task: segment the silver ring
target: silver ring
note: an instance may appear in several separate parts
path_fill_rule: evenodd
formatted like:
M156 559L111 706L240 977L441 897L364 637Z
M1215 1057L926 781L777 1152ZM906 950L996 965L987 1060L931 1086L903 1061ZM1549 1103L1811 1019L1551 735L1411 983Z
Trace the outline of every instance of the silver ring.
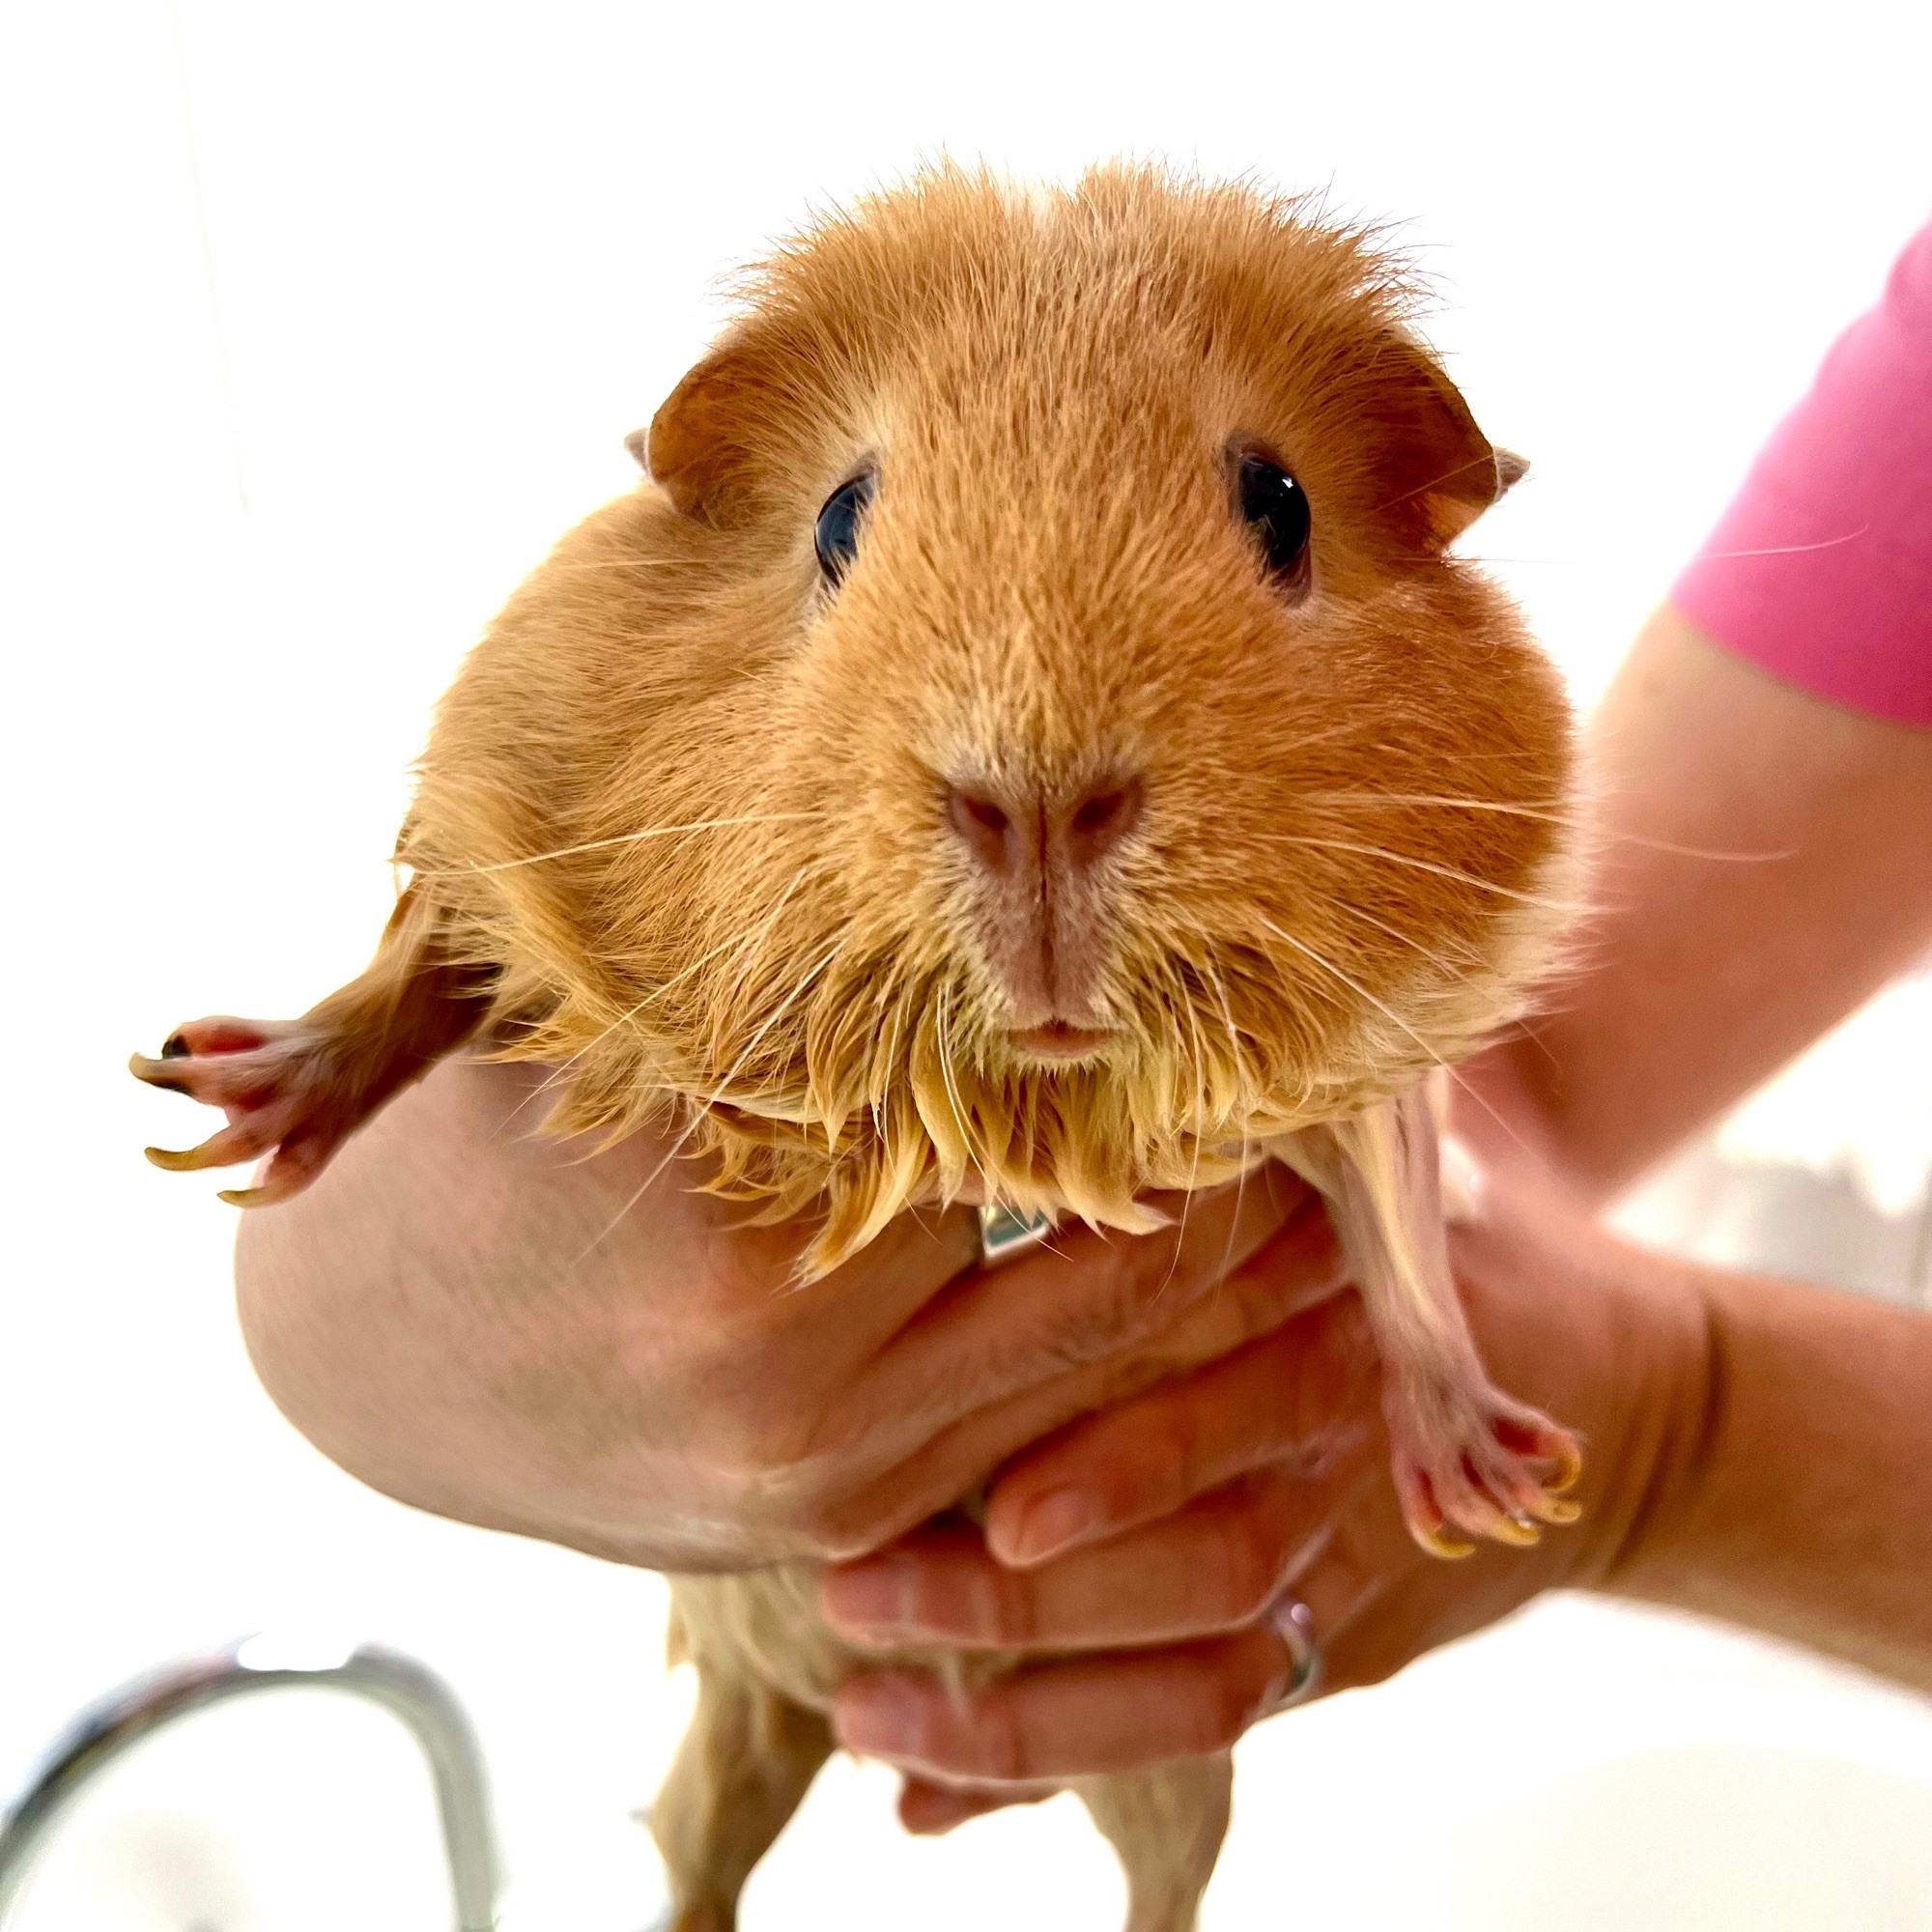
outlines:
M1323 1672L1321 1652L1314 1634L1314 1617L1308 1605L1296 1598L1283 1597L1268 1611L1268 1620L1288 1649L1292 1668L1288 1683L1271 1708L1278 1713L1308 1701L1319 1692Z
M981 1266L993 1266L1012 1259L1042 1242L1054 1228L1051 1217L1043 1213L1030 1213L1005 1206L982 1206L979 1208Z

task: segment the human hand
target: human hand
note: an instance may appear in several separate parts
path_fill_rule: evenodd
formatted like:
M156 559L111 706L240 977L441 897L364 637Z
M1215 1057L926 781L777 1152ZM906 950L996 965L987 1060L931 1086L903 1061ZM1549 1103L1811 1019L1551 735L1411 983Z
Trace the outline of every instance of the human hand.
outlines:
M1009 1464L990 1491L983 1534L953 1525L921 1528L888 1550L828 1571L822 1600L834 1627L863 1644L941 1643L1038 1653L1040 1660L963 1701L917 1672L868 1672L844 1686L834 1720L843 1743L906 1769L901 1813L911 1830L941 1831L979 1811L1042 1795L1064 1778L1224 1747L1278 1705L1294 1676L1295 1652L1269 1612L1305 1604L1326 1691L1379 1682L1433 1646L1485 1626L1548 1587L1610 1585L1660 1496L1676 1484L1696 1441L1706 1390L1705 1330L1694 1270L1617 1242L1550 1191L1487 1189L1482 1219L1452 1232L1452 1254L1471 1326L1497 1383L1579 1429L1589 1444L1580 1521L1523 1551L1490 1546L1457 1564L1424 1555L1406 1530L1385 1466L1376 1369L1362 1313L1352 1293L1328 1298L1235 1350L1075 1423ZM1235 1286L1274 1264L1264 1250L1230 1281Z
M533 1138L544 1069L453 1062L394 1101L301 1197L242 1217L237 1284L245 1337L270 1394L324 1452L371 1485L421 1508L655 1568L694 1571L870 1549L957 1500L1005 1459L1074 1416L1250 1340L1332 1285L1339 1264L1308 1190L1278 1167L1174 1208L1176 1228L1139 1240L1066 1229L1044 1250L980 1274L977 1218L968 1210L899 1220L855 1261L807 1289L792 1283L807 1228L748 1226L745 1208L695 1191L699 1175L649 1134L599 1153ZM1240 1268L1266 1247L1274 1265Z

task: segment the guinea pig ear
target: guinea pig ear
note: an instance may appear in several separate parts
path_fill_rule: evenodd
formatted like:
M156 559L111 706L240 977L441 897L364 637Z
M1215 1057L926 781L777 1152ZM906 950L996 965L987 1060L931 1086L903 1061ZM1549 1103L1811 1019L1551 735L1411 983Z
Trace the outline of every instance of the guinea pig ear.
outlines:
M1478 426L1461 393L1433 354L1406 335L1393 341L1392 373L1384 376L1384 405L1377 411L1392 460L1391 478L1399 486L1383 507L1408 512L1424 541L1435 548L1446 547L1527 472L1527 461L1491 443Z
M745 426L757 420L767 385L760 379L750 355L729 346L715 352L687 374L657 412L647 431L634 434L629 446L681 513L702 518L716 514L749 456Z

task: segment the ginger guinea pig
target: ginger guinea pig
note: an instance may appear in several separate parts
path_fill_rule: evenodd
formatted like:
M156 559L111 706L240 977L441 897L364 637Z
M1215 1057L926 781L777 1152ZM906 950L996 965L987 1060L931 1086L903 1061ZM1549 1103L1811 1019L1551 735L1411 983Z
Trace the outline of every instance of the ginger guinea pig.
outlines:
M721 1186L819 1223L804 1272L833 1267L908 1207L962 1197L1143 1231L1145 1192L1217 1183L1270 1156L1290 1161L1327 1196L1381 1349L1397 1482L1415 1535L1445 1554L1459 1533L1520 1542L1573 1514L1574 1440L1489 1385L1464 1329L1446 1265L1426 1079L1513 1016L1556 936L1571 732L1561 686L1507 599L1448 546L1517 477L1409 325L1412 289L1369 242L1254 191L1117 166L1043 195L948 169L817 224L746 279L739 317L633 442L650 479L573 530L512 598L441 702L398 852L410 880L370 971L293 1024L197 1021L136 1071L227 1109L230 1124L174 1168L273 1156L244 1205L286 1199L391 1094L470 1037L557 1066L555 1129L622 1132L669 1108ZM839 1670L803 1584L679 1584L684 1641L719 1682L811 1711ZM773 1645L701 1636L738 1618L792 1629L816 1661L782 1685L746 1660Z

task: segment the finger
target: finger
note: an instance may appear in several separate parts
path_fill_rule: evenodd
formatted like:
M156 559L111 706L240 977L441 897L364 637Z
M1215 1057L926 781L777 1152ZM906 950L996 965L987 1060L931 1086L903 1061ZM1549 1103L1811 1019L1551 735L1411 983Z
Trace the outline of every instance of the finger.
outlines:
M835 1732L847 1748L890 1761L936 1782L1025 1784L1136 1767L1170 1757L1203 1754L1226 1748L1282 1694L1293 1666L1282 1638L1269 1627L1193 1644L1040 1664L1002 1679L978 1692L957 1698L928 1674L899 1671L854 1677L839 1690L833 1715Z
M1103 1361L1075 1368L909 1443L876 1477L833 1500L820 1526L826 1550L855 1555L872 1549L957 1500L1008 1459L1073 1419L1108 1406L1171 1377L1230 1352L1278 1326L1313 1299L1334 1293L1342 1269L1324 1215L1312 1201L1279 1233L1274 1264L1242 1269L1179 1312L1170 1325L1143 1337Z
M921 1835L939 1835L973 1818L1007 1806L1037 1804L1059 1793L1057 1785L986 1787L948 1786L908 1775L896 1805L901 1824L910 1833Z
M981 1250L979 1214L974 1208L956 1206L941 1212L900 1214L866 1248L801 1293L789 1293L796 1285L798 1258L815 1225L808 1222L746 1225L741 1206L729 1201L720 1223L724 1238L714 1254L720 1272L729 1280L732 1310L751 1320L759 1334L782 1333L784 1347L849 1375L851 1365L888 1348L907 1323L976 1277Z
M882 1647L932 1642L964 1649L1087 1651L1168 1643L1233 1631L1264 1614L1301 1561L1350 1484L1347 1471L1308 1480L1278 1470L1248 1475L1155 1523L1026 1571L1011 1569L993 1558L978 1531L958 1524L921 1531L872 1557L828 1569L821 1581L821 1605L833 1628L859 1644Z
M1002 1561L1022 1567L1163 1517L1249 1470L1295 1457L1308 1465L1359 1453L1361 1442L1380 1435L1375 1351L1358 1303L1352 1296L1329 1300L1234 1352L1066 1429L1004 1473L991 1491L985 1516L987 1545ZM1289 1229L1243 1273L1294 1264L1283 1251L1295 1230Z
M891 1388L895 1404L945 1423L1074 1370L1102 1361L1173 1322L1179 1314L1254 1254L1311 1195L1305 1184L1280 1164L1270 1162L1241 1181L1174 1201L1156 1198L1174 1216L1171 1227L1139 1237L1069 1225L1031 1253L961 1282L922 1310L874 1362L874 1378Z
M1321 1660L1318 1696L1353 1687L1360 1681L1337 1662L1338 1648L1372 1616L1384 1594L1415 1568L1430 1561L1406 1535L1381 1551L1366 1553L1351 1530L1350 1518L1359 1515L1365 1491L1388 1487L1384 1477L1365 1473L1356 1478L1353 1494L1309 1545L1302 1565L1287 1578L1278 1604L1277 1620L1287 1606L1298 1605L1305 1614L1297 1620Z
M1325 1690L1344 1690L1382 1683L1432 1648L1487 1627L1561 1579L1547 1550L1486 1547L1464 1561L1446 1565L1412 1547L1405 1553L1392 1542L1379 1496L1376 1497L1377 1527L1367 1536L1352 1522L1291 1587L1309 1605L1323 1645Z

